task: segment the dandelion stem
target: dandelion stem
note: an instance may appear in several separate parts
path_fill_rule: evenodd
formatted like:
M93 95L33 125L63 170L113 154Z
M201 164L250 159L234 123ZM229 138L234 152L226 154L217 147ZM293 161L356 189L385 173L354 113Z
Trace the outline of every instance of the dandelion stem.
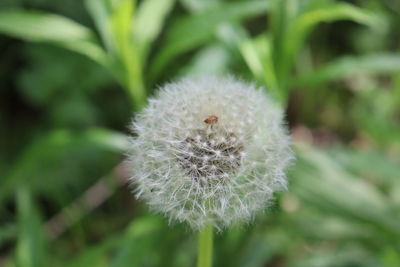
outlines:
M198 254L197 267L210 267L212 266L212 262L213 240L213 227L209 225L207 225L201 230L200 231L198 235Z

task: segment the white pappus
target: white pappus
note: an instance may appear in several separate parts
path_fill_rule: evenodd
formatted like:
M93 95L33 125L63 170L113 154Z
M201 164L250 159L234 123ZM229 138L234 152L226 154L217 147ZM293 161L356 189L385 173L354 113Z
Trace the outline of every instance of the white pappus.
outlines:
M284 190L287 185L285 169L294 156L290 148L290 138L284 125L282 111L269 97L263 89L231 77L220 78L216 77L202 77L200 78L185 78L175 83L170 83L161 88L145 109L137 115L132 125L132 130L136 136L132 138L127 163L137 198L144 200L154 210L164 214L172 221L187 222L194 230L209 224L220 230L236 222L250 221L257 212L266 208L273 198L273 192Z

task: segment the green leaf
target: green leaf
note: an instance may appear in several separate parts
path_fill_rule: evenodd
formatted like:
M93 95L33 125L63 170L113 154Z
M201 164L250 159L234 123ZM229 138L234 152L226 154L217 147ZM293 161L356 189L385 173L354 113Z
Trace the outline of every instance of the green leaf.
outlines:
M266 35L261 35L254 39L245 41L241 45L241 50L244 57L247 58L248 65L254 65L256 61L255 56L260 57L262 66L263 74L259 73L261 81L264 81L267 87L267 91L271 92L280 99L284 98L280 94L277 82L277 78L273 64L272 53L272 42L270 36ZM253 73L257 73L258 68L255 64L255 66L251 67Z
M374 30L379 30L386 27L385 21L377 14L350 4L342 3L329 3L322 5L318 5L310 9L306 9L301 13L294 15L289 6L283 4L283 0L278 7L278 15L274 24L273 48L274 64L276 69L276 73L280 87L284 90L289 90L288 78L296 56L303 45L305 40L312 30L320 23L326 23L341 20L348 20L371 27ZM293 1L288 0L286 0L291 3Z
M110 265L111 267L138 266L155 266L159 265L154 263L161 259L156 255L161 255L152 248L157 247L157 243L159 239L159 235L162 234L163 224L162 220L158 217L141 217L143 218L136 219L128 228L125 234L125 238L121 243L119 248L117 248L117 253Z
M367 10L345 3L335 3L335 4L307 11L296 18L291 25L289 38L290 38L290 42L287 41L289 55L291 56L295 55L300 48L304 40L313 28L320 23L334 22L340 20L350 20L360 24L368 26L374 29L385 27L385 23L381 18L381 17Z
M391 187L400 186L400 179L398 179L398 175L400 172L400 166L396 160L396 157L390 157L383 152L376 149L366 149L362 151L346 147L337 147L329 150L329 152L334 158L338 162L351 172L360 175L364 175L368 174L368 176L380 183L387 184ZM369 164L374 161L373 165Z
M128 139L122 134L99 128L94 128L83 132L76 133L65 130L56 130L43 137L29 146L14 167L10 174L3 179L0 184L0 203L14 192L20 183L29 183L33 185L36 179L32 179L40 173L48 170L42 170L46 166L45 164L52 158L56 159L68 151L68 148L81 144L90 145L90 144L107 151L122 153L128 148ZM46 186L41 179L36 182L42 186Z
M135 220L121 233L115 234L109 237L100 243L90 247L83 251L69 262L68 266L83 266L110 266L114 267L123 266L168 266L165 262L162 256L166 247L163 247L164 243L160 241L161 237L166 229L164 225L163 221L160 217L146 216L135 218ZM170 242L167 246L171 246Z
M327 249L322 246L316 246L312 253L305 253L300 257L293 257L286 262L287 266L305 267L312 266L355 266L370 267L383 266L380 262L371 251L362 246L356 245L351 244L351 242L345 242L335 248Z
M25 267L45 266L44 261L44 254L45 250L44 245L44 234L42 230L40 216L35 206L34 200L28 187L26 186L22 186L18 188L17 196L18 218L19 227L16 254L17 265Z
M266 71L264 66L264 62L266 62L262 59L265 58L265 54L263 57L260 53L256 46L255 40L249 39L251 38L247 38L243 40L242 40L239 45L239 49L243 57L249 68L253 74L258 80L267 82L265 83L269 85L269 81L265 81L265 75ZM266 49L268 49L269 44L266 41L264 44Z
M223 2L220 0L180 0L180 3L185 9L195 13L199 11L208 9L209 10L218 6L220 2Z
M135 1L131 0L120 0L116 1L113 1L113 9L111 19L112 30L117 48L117 54L119 58L119 62L121 63L120 77L122 77L122 82L124 87L130 96L136 110L139 110L146 103L146 91L144 85L142 74L142 64L138 48L134 43L132 25L135 12Z
M109 51L115 53L115 45L111 28L111 24L110 20L111 14L111 8L110 4L108 0L86 0L85 3L86 7L95 23L97 29L100 33L102 39L105 45Z
M321 67L314 72L306 74L298 79L295 83L302 85L315 85L339 79L351 77L355 75L364 73L367 74L388 74L400 72L400 54L381 53L379 54L371 54L355 57L357 56L346 56L335 60Z
M373 186L360 178L353 176L327 155L320 151L304 144L297 144L296 147L298 151L299 159L292 173L294 177L291 189L294 192L303 200L317 207L346 216L355 220L368 223L383 231L387 237L400 235L396 215L391 211L394 207L384 195Z
M292 42L290 34L290 24L297 10L297 5L291 0L274 0L273 3L273 11L271 14L271 36L272 50L272 63L274 67L277 78L278 86L283 87L282 83L286 82L285 81L284 77L286 70L285 59L287 52L286 50L287 42ZM283 88L279 88L282 90Z
M120 233L109 236L99 244L94 245L86 248L79 254L70 260L66 266L75 267L82 267L93 266L100 267L104 266L104 267L108 266L109 257L108 255L119 246L124 239L124 238Z
M225 23L219 27L218 36L227 46L232 46L239 51L248 67L256 79L266 85L266 90L272 94L278 100L283 99L280 95L282 91L279 91L275 74L271 53L271 40L264 34L252 39L243 26Z
M10 223L7 223L0 225L0 247L6 246L8 242L15 240L18 233L18 229L17 225L13 222L14 223L8 222Z
M139 45L139 49L141 52L143 62L148 53L150 44L154 41L159 34L163 26L164 21L166 17L172 9L175 3L175 0L146 0L141 3L138 9L134 23L134 33L135 39Z
M220 44L210 44L201 49L194 55L192 59L182 71L182 76L189 75L199 75L210 74L208 75L224 74L228 73L228 65L230 61L230 55L228 49Z
M94 35L91 30L67 18L60 16L36 11L10 10L0 11L0 33L6 34L18 38L28 41L39 42L47 42L79 53L88 57L102 65L107 65L107 57L104 51L96 41Z
M360 8L356 6L350 4L344 3L336 3L330 5L310 10L298 16L293 24L294 33L302 34L307 32L311 28L319 23L324 22L331 22L339 20L350 20L355 22L361 24L368 26L372 28L379 28L386 25L380 16L368 10Z
M156 78L168 63L182 53L187 52L205 43L213 38L218 26L222 23L227 22L238 22L251 17L264 14L268 8L268 3L265 1L260 1L252 1L228 3L221 4L217 7L210 10L203 11L183 18L176 21L175 23L167 33L166 42L158 55L157 55L150 71L150 79L152 80Z
M388 267L399 266L400 264L400 255L398 249L394 248L395 247L386 246L383 251L382 256L381 254L382 262L385 264L382 266Z
M111 20L112 26L112 31L121 56L125 56L125 50L131 48L129 47L132 36L131 33L132 28L131 28L134 12L135 6L133 0L122 0L120 1L113 1L116 2L113 7Z
M253 267L264 266L266 262L268 262L279 254L279 252L283 251L288 249L288 243L294 243L292 242L288 242L286 235L282 230L283 229L271 229L271 231L263 232L258 229L258 231L254 231L245 243L243 247L240 248L240 256L237 260L236 266L245 267Z
M128 149L129 145L129 141L127 136L121 133L106 129L102 128L91 128L84 132L83 132L81 137L88 142L95 144L102 147L103 149L119 153L123 153Z

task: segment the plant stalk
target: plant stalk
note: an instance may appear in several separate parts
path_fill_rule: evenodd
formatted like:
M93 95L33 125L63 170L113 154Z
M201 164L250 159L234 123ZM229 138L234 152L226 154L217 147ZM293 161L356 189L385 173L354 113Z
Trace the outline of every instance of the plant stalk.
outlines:
M212 265L213 242L213 227L209 225L207 225L201 230L200 231L198 235L198 252L197 267L211 267Z

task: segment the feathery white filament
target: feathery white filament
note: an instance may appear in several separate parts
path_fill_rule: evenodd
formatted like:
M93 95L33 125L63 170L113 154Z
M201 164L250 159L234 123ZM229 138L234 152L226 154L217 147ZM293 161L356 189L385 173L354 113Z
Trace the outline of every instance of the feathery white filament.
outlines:
M145 200L151 208L168 216L173 221L187 222L191 227L196 229L208 224L221 229L237 221L247 221L259 210L264 209L272 199L274 192L285 189L287 184L285 169L293 156L289 146L290 140L283 125L282 112L269 98L262 89L258 89L253 85L231 78L204 77L197 79L186 78L176 83L170 83L161 88L156 98L150 99L149 104L136 118L131 129L138 135L133 140L129 158L129 167L132 174L131 182L136 185L136 196Z

